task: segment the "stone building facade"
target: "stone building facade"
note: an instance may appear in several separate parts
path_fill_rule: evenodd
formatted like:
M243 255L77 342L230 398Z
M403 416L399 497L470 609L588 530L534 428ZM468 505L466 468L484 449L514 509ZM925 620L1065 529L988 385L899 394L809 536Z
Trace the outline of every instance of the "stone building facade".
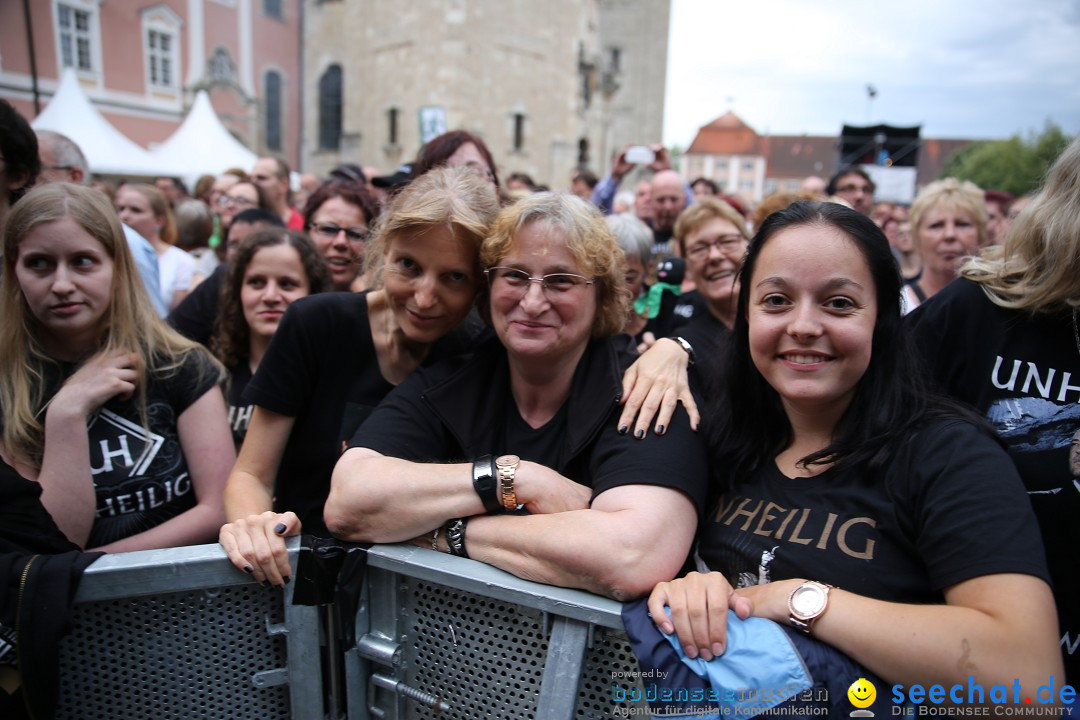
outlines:
M477 0L418 0L406 4L392 0L305 0L303 163L306 171L324 174L342 161L375 166L388 171L415 158L422 144L423 133L462 128L482 136L496 158L501 176L520 171L555 189L566 189L572 167L583 164L599 174L608 169L612 154L627 143L660 142L662 133L670 0L515 0L511 2L481 2Z

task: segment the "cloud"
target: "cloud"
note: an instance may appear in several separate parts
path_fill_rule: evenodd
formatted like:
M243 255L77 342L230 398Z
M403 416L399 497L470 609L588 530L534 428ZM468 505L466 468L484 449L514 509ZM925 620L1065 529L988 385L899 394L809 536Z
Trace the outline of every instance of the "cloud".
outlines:
M777 0L749 3L673 0L664 140L687 146L699 127L731 109L760 132L835 134L842 124L889 123L899 125L921 124L926 137L1003 137L1040 129L1049 118L1069 133L1080 132L1080 88L1074 79L1080 75L1080 4L1072 0L1001 0L907 1L890 5L851 0L817 3ZM872 103L867 99L866 85L872 83L879 93Z

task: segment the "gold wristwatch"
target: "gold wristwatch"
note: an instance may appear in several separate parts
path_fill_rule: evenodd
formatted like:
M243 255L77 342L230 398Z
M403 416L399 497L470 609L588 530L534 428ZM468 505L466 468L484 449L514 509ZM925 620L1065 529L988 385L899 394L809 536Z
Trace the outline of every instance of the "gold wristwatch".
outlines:
M507 510L514 510L518 505L514 485L516 471L520 463L520 458L515 455L503 455L496 458L495 463L501 491L501 499L503 507Z

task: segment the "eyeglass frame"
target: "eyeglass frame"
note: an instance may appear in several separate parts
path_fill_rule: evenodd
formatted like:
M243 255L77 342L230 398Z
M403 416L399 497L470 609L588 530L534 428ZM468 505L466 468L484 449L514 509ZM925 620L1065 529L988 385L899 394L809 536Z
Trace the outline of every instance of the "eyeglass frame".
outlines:
M587 287L595 284L597 280L595 277L591 278L575 273L561 272L548 274L538 277L532 276L522 269L505 266L493 266L483 271L488 283L489 289L494 290L493 285L498 276L493 275L493 271L504 270L521 274L519 279L526 281L526 285L521 287L521 298L524 298L533 282L538 282L545 297L550 301L554 298L559 298L579 287ZM548 278L557 276L562 277L570 277L582 280L581 284L575 283L571 287L561 290L552 288L548 283ZM552 291L558 294L552 295L547 291ZM511 284L509 287L514 288Z
M223 207L230 203L239 206L256 207L260 204L258 200L251 200L248 198L237 196L230 196L226 194L222 194L217 201L219 206Z
M714 240L707 243L700 241L696 242L693 248L687 247L686 252L686 258L698 260L708 257L709 252L714 248L719 248L720 252L729 258L739 256L745 253L745 248L739 254L728 252L725 248L733 248L737 246L741 243L746 244L747 240L743 235L734 233L720 236ZM725 240L733 238L735 239L726 243Z
M341 227L334 223L313 223L308 224L307 229L316 233L327 239L336 239L339 234L344 232L348 241L362 244L368 242L371 238L372 234L371 230L366 228L362 230L351 227ZM331 234L330 229L335 229Z

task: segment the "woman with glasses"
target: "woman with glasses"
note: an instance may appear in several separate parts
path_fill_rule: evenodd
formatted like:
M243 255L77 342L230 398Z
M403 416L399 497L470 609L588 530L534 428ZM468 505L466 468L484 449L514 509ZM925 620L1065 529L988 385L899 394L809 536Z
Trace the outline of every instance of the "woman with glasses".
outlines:
M437 169L414 181L392 201L366 251L373 272L374 289L360 293L326 293L294 302L286 312L244 396L255 406L240 453L226 486L226 523L219 537L232 562L259 580L281 586L290 575L283 537L301 531L326 535L322 517L332 469L347 441L377 404L426 360L454 355L470 346L468 333L454 330L467 318L483 278L479 268L479 248L499 208L491 186L473 172ZM309 222L356 229L359 220L312 213Z
M218 197L216 210L219 215L221 226L224 230L223 235L227 236L228 229L236 215L241 212L254 208L267 210L272 209L262 189L257 185L247 180L241 180L234 183Z
M705 450L702 438L691 431L685 413L675 418L665 436L637 440L618 429L623 371L633 359L627 337L619 335L629 312L622 253L597 208L572 195L541 193L523 199L503 210L480 250L487 280L478 307L496 335L465 358L421 369L395 390L360 429L335 469L325 517L335 536L354 541L389 542L412 540L423 547L483 561L532 580L587 590L622 599L647 593L653 582L674 577L686 559L705 495Z
M312 193L305 205L303 215L309 237L321 253L330 275L333 290L359 292L367 288L367 282L363 274L364 266L363 260L365 248L370 236L370 228L378 214L377 206L362 184L346 180L335 180L322 185Z

